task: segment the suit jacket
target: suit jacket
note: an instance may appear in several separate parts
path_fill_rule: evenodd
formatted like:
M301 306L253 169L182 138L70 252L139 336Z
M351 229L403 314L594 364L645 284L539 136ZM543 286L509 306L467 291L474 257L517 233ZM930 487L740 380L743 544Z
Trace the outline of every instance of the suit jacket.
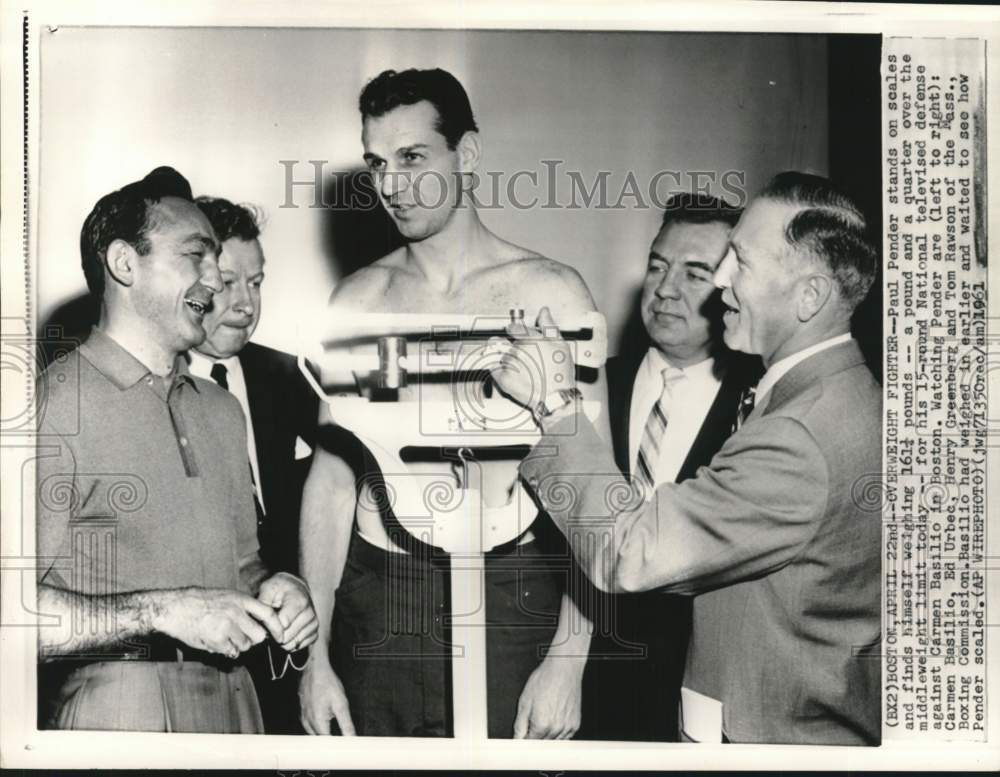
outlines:
M296 439L300 438L312 449L316 443L319 399L299 371L295 356L251 342L238 354L246 383L266 516L259 530L261 556L270 569L295 572L297 568L299 511L303 484L312 456L296 460Z
M680 686L691 629L692 598L653 591L622 596L606 595L600 598L585 681L585 703L581 737L611 740L676 741L678 724L677 713ZM721 386L680 469L676 483L693 476L699 467L707 465L732 431L741 391L758 376L757 362L730 353ZM642 350L609 359L606 366L609 401L609 417L615 461L620 471L630 475L629 438L632 394L636 376L646 351Z
M599 586L617 591L662 590L693 595L716 591L716 650L700 667L716 675L725 735L737 742L871 744L880 737L880 608L881 524L879 507L864 500L864 483L881 472L881 392L854 341L827 349L803 360L780 379L765 402L723 446L709 466L681 484L661 484L651 502L639 504L616 472L614 461L587 419L574 415L555 424L521 464L522 474L562 531L574 537L571 544L582 567Z

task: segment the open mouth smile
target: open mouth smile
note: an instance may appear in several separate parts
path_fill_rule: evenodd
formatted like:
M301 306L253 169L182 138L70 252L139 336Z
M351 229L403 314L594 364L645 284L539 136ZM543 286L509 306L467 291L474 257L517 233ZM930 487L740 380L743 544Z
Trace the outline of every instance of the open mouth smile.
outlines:
M211 309L213 297L212 292L200 286L196 286L187 293L184 298L184 303L200 317L204 316L205 313Z

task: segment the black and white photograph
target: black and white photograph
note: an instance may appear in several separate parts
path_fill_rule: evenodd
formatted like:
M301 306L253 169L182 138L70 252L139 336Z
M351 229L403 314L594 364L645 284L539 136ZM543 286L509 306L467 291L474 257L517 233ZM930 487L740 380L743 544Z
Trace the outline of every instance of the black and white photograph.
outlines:
M430 6L265 3L143 4L94 10L54 2L5 7L3 421L4 659L6 764L29 766L552 769L803 768L987 768L997 757L987 593L997 589L986 519L994 434L986 388L997 383L988 272L988 53L1000 26L985 10L967 7L946 22L910 5L890 12L852 3L613 4Z

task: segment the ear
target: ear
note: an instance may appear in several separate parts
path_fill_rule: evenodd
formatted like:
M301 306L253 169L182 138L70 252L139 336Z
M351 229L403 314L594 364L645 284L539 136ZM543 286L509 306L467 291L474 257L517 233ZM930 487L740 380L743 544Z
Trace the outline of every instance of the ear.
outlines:
M473 172L478 168L482 153L482 144L478 132L472 131L466 131L458 142L456 149L459 154L461 162L461 170L464 174Z
M805 322L810 320L818 314L827 304L830 298L834 293L834 281L830 276L822 273L812 273L803 277L800 281L799 296L797 314L800 321Z
M114 281L124 286L131 286L134 282L135 263L138 256L133 246L121 239L115 239L108 247L105 259L105 266Z

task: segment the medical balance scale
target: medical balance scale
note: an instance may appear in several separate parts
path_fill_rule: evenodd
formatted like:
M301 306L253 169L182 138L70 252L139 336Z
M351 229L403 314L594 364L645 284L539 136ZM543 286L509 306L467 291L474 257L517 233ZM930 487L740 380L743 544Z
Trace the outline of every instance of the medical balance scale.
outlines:
M458 314L368 314L324 312L321 322L300 351L299 366L336 423L354 434L376 459L384 478L385 496L401 526L420 541L450 553L450 567L453 731L457 740L487 739L487 699L484 553L524 534L537 515L537 506L519 482L506 505L488 507L481 491L482 471L477 456L522 458L541 435L531 413L489 388L488 371L499 362L500 353L488 343L495 336L506 337L507 326L524 327L524 309L512 309L507 317ZM562 323L557 333L569 342L576 367L602 368L607 356L606 322L601 313L589 312ZM414 449L438 451L441 462L457 460L462 472L458 484L442 480L443 474L419 472L406 461ZM530 370L538 388L537 397L568 386L545 381L547 374L574 372L566 369L548 370L528 349L519 367ZM398 391L413 383L417 401L398 401ZM596 421L601 403L588 401L582 407L589 418ZM375 397L359 395L358 384L372 387ZM421 387L434 385L426 399Z

